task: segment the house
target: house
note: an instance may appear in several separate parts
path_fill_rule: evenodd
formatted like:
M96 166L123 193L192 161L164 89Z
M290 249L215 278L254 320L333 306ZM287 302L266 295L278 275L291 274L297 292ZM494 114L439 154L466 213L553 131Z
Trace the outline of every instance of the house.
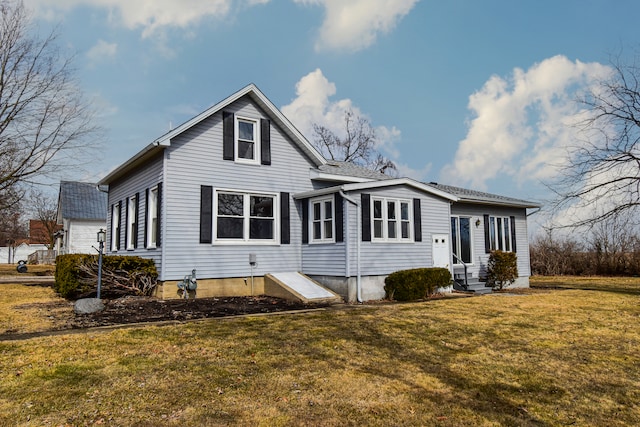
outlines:
M384 278L394 270L442 265L456 273L463 260L471 274L481 275L486 262L483 231L486 223L501 240L493 243L496 248L517 251L522 273L518 285L527 286L529 273L528 240L526 229L526 209L536 204L496 196L481 200L480 193L468 196L453 188L419 182L406 178L394 179L351 164L326 160L255 85L251 84L153 141L102 179L98 184L108 186L107 249L109 254L136 255L154 259L159 273L158 295L167 299L178 296L176 283L195 268L198 273L198 296L243 295L278 292L278 285L295 287L284 274L300 271L350 302L384 298Z
M64 254L83 253L87 254L96 253L95 249L97 233L100 229L106 229L107 205L107 193L99 190L97 184L84 182L68 181L61 181L57 209L57 222L61 225L61 229L57 234L55 247L58 254Z

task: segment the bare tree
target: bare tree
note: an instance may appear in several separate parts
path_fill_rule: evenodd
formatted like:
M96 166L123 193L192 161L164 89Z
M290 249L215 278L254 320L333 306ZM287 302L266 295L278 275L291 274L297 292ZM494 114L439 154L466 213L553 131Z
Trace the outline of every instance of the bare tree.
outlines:
M61 227L57 222L57 200L35 189L30 192L29 203L32 211L32 215L36 220L40 222L40 227L36 230L31 230L31 238L39 241L46 242L47 248L53 250L55 243L55 234ZM33 233L39 233L35 237Z
M22 2L17 0L0 0L0 212L21 198L23 184L48 176L64 167L77 166L84 163L80 155L82 150L90 146L89 138L98 130L92 124L93 114L74 81L70 57L64 57L57 46L55 31L43 38L38 37Z
M332 160L348 162L352 163L387 174L393 174L397 169L394 163L390 160L385 158L377 149L378 142L375 130L367 119L361 116L356 116L352 110L346 110L344 116L344 124L345 136L342 138L324 126L314 124L313 128L315 136L314 143L324 156Z
M567 162L561 169L560 179L551 185L557 196L553 208L557 212L570 208L579 213L574 218L571 225L592 227L597 224L624 214L629 214L636 217L640 206L640 68L634 63L623 63L619 58L612 61L612 74L607 78L602 80L579 101L585 109L586 118L578 124L582 140L568 149Z

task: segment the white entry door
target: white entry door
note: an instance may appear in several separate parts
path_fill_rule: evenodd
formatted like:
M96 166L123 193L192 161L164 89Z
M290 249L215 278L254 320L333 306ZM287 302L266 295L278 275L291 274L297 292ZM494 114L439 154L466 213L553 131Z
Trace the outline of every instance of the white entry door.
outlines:
M450 254L449 235L445 234L433 234L432 237L432 246L433 266L438 267L449 268L450 260Z

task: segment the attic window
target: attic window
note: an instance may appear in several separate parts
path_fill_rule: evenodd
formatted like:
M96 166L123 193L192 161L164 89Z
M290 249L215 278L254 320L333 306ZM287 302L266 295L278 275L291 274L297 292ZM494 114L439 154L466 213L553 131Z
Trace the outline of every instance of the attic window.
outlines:
M235 145L236 161L240 162L260 164L258 145L259 137L259 131L260 127L258 121L254 119L240 117L236 117L236 133L235 131L236 138Z

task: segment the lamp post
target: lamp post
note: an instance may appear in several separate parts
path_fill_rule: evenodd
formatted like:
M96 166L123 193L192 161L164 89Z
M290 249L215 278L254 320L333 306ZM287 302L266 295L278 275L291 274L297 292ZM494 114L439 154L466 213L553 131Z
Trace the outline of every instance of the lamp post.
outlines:
M104 229L100 229L97 233L97 241L99 244L99 259L98 272L97 295L97 299L101 299L101 292L102 270L102 259L105 240L106 236L106 232Z

